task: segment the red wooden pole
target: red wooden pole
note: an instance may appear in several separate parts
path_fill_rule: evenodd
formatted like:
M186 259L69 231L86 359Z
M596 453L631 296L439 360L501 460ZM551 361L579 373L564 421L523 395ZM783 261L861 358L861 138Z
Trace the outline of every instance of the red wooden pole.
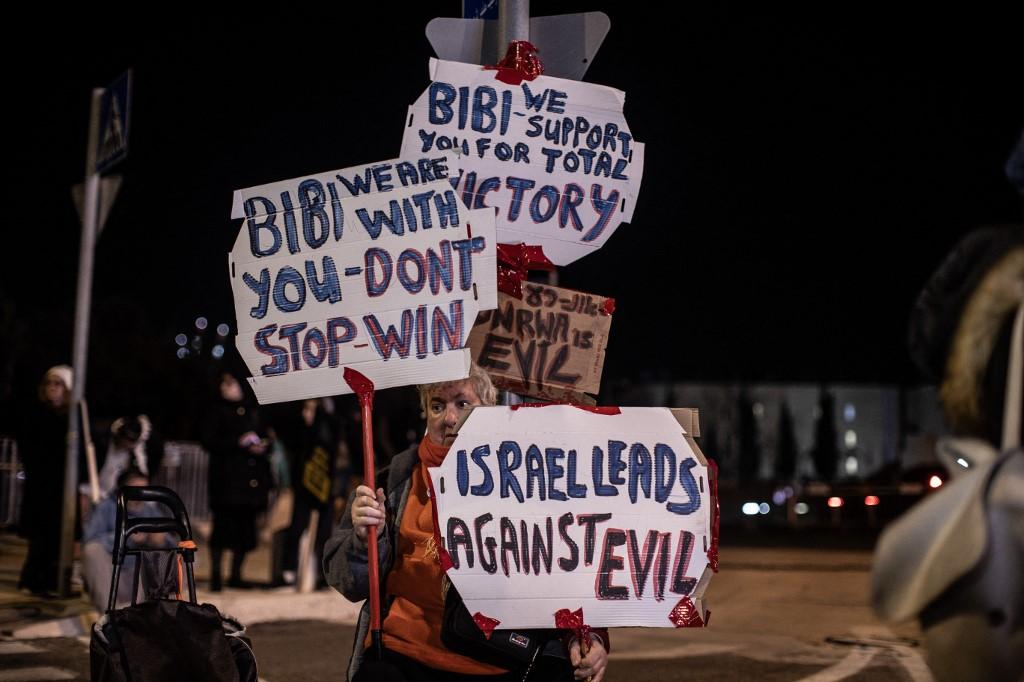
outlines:
M357 395L360 403L362 416L364 473L365 485L371 489L376 497L375 468L375 461L373 439L373 407L374 385L370 379L356 370L346 367L343 373L344 380ZM377 546L377 526L368 526L367 531L371 642L379 660L382 656L381 602L380 595L379 562Z

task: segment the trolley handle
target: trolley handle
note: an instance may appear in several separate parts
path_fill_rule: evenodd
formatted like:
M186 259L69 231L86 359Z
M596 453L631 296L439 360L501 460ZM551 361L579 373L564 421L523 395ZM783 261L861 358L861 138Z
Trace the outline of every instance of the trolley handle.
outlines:
M179 539L178 547L173 550L178 556L179 587L182 581L182 573L187 579L190 602L196 604L196 592L193 568L194 556L196 549L187 512L184 504L175 492L163 486L123 486L117 491L116 506L116 521L112 559L113 567L107 613L114 610L121 571L127 551L127 539L135 533L159 533L168 532L176 534ZM173 516L150 517L130 515L128 502L154 502L162 504L170 510ZM141 560L136 560L133 580L132 605L135 605L139 585ZM132 550L133 554L145 550Z

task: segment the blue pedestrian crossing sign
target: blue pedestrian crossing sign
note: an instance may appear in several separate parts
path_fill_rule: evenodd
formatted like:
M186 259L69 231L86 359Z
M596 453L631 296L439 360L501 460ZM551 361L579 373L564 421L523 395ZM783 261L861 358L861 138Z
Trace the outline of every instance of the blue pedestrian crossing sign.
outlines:
M100 106L100 124L96 155L96 172L102 173L120 161L127 155L130 112L131 88L131 69L122 74L105 89Z

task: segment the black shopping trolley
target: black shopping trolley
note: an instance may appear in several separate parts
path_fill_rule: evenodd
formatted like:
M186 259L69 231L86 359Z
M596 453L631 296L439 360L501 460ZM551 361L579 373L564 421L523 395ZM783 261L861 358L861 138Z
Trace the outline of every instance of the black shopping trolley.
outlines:
M107 611L93 627L90 642L91 676L93 680L220 680L236 682L257 682L256 660L243 626L234 619L222 615L214 605L197 603L193 565L196 548L187 512L180 498L170 489L158 486L122 487L118 492L114 544L112 557L113 567ZM128 538L138 533L170 533L179 538L176 546L165 548L129 547ZM131 605L115 609L122 569L126 556L134 556ZM132 502L161 504L171 512L170 516L131 516L129 506ZM153 557L165 557L157 585L145 584L141 576L144 560L152 563ZM140 583L145 589L145 600L138 601ZM188 599L182 599L182 592L187 587Z

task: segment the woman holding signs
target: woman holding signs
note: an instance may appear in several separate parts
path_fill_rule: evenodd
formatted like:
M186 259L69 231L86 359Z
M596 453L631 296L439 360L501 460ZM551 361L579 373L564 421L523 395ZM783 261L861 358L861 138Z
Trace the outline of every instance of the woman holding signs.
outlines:
M368 527L377 526L383 592L382 619L384 646L383 661L368 652L368 604L362 610L349 669L349 680L480 680L507 681L523 679L523 670L508 670L450 651L441 640L447 578L441 568L434 536L434 511L426 468L440 465L456 438L456 427L468 410L476 406L496 404L496 391L487 373L474 364L468 379L420 386L420 400L427 419L426 434L420 444L395 456L387 469L381 472L377 492L359 485L342 521L325 546L324 565L329 583L351 601L366 599L369 594L366 540ZM551 640L528 674L530 680L602 679L607 663L607 630L592 632L589 652L581 656L580 644L574 637L565 642Z

